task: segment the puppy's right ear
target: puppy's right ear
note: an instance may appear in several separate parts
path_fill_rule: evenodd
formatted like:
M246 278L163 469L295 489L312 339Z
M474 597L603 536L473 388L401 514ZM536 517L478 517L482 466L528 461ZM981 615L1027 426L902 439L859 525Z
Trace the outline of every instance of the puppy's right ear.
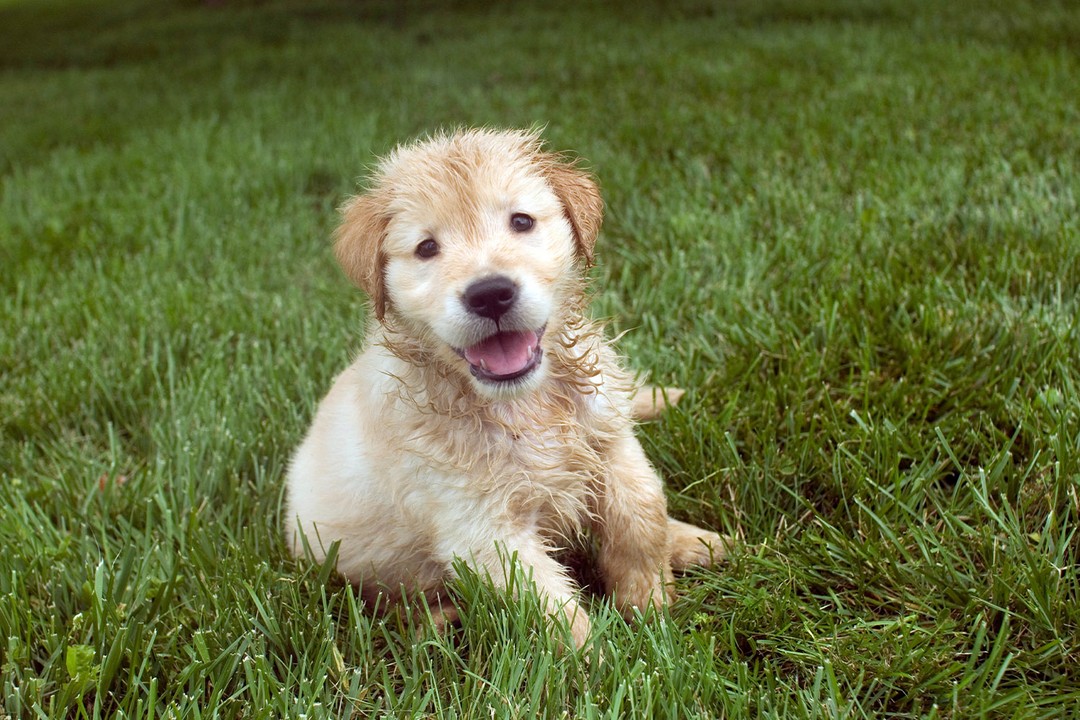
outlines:
M385 213L385 204L370 192L350 199L341 209L342 221L335 233L335 255L341 267L350 280L364 290L371 298L376 316L381 322L385 313L385 297L383 273L385 264L383 245L390 217Z

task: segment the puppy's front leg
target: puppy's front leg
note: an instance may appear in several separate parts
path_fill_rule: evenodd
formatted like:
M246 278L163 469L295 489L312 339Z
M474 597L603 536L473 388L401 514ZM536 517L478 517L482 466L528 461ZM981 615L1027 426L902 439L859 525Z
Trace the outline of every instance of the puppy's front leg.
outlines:
M497 587L505 588L511 585L511 572L523 573L526 578L531 578L547 611L551 614L562 613L566 619L575 647L581 648L586 642L590 629L590 624L585 610L578 604L575 594L575 588L567 576L565 568L551 557L539 536L530 533L524 536L518 535L501 540L482 550L473 550L470 554L473 566L488 575Z
M615 605L624 616L630 616L635 608L643 611L648 607L658 607L673 597L672 575L668 549L668 516L661 481L647 459L637 439L629 431L610 447L608 459L608 471L597 490L597 518L593 527L599 541L598 565Z

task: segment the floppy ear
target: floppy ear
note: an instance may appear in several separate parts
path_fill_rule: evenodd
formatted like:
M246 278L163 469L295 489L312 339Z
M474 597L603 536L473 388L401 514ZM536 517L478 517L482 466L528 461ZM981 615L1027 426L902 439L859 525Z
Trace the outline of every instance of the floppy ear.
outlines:
M351 199L341 209L342 221L335 233L334 251L338 262L349 279L365 291L371 298L377 318L381 321L385 313L385 297L383 271L385 264L383 245L390 217L385 213L385 204L369 192Z
M547 155L541 162L542 172L560 200L578 243L578 248L589 267L593 264L595 243L602 223L604 206L598 186L591 176L574 165L555 155Z

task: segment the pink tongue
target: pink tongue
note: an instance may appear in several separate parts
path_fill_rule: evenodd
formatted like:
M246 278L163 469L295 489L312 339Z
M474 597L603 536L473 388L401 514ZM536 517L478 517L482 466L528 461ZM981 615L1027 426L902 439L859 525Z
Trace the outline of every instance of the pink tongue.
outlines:
M501 332L464 351L465 358L470 364L485 368L487 372L498 376L516 373L524 369L532 359L537 342L536 332L526 331L524 332Z

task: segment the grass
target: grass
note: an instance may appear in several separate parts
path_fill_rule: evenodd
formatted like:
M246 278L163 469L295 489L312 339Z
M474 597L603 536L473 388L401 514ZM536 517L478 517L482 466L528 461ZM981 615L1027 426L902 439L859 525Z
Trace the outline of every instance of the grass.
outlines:
M784 0L491 7L476 2L197 2L4 0L0 4L0 611L0 717L322 717L1080 717L1080 102L1080 13L1071 3ZM327 247L336 207L378 153L440 125L545 125L551 146L581 153L600 178L610 209L600 244L594 313L609 319L634 367L692 390L684 404L640 435L668 484L672 513L737 535L743 543L724 566L679 580L680 601L663 617L630 626L595 598L596 640L582 655L558 653L533 602L511 603L472 576L456 589L468 611L461 629L441 636L426 627L423 607L382 621L328 568L290 561L279 536L283 469L319 398L359 344L364 305L335 269Z

